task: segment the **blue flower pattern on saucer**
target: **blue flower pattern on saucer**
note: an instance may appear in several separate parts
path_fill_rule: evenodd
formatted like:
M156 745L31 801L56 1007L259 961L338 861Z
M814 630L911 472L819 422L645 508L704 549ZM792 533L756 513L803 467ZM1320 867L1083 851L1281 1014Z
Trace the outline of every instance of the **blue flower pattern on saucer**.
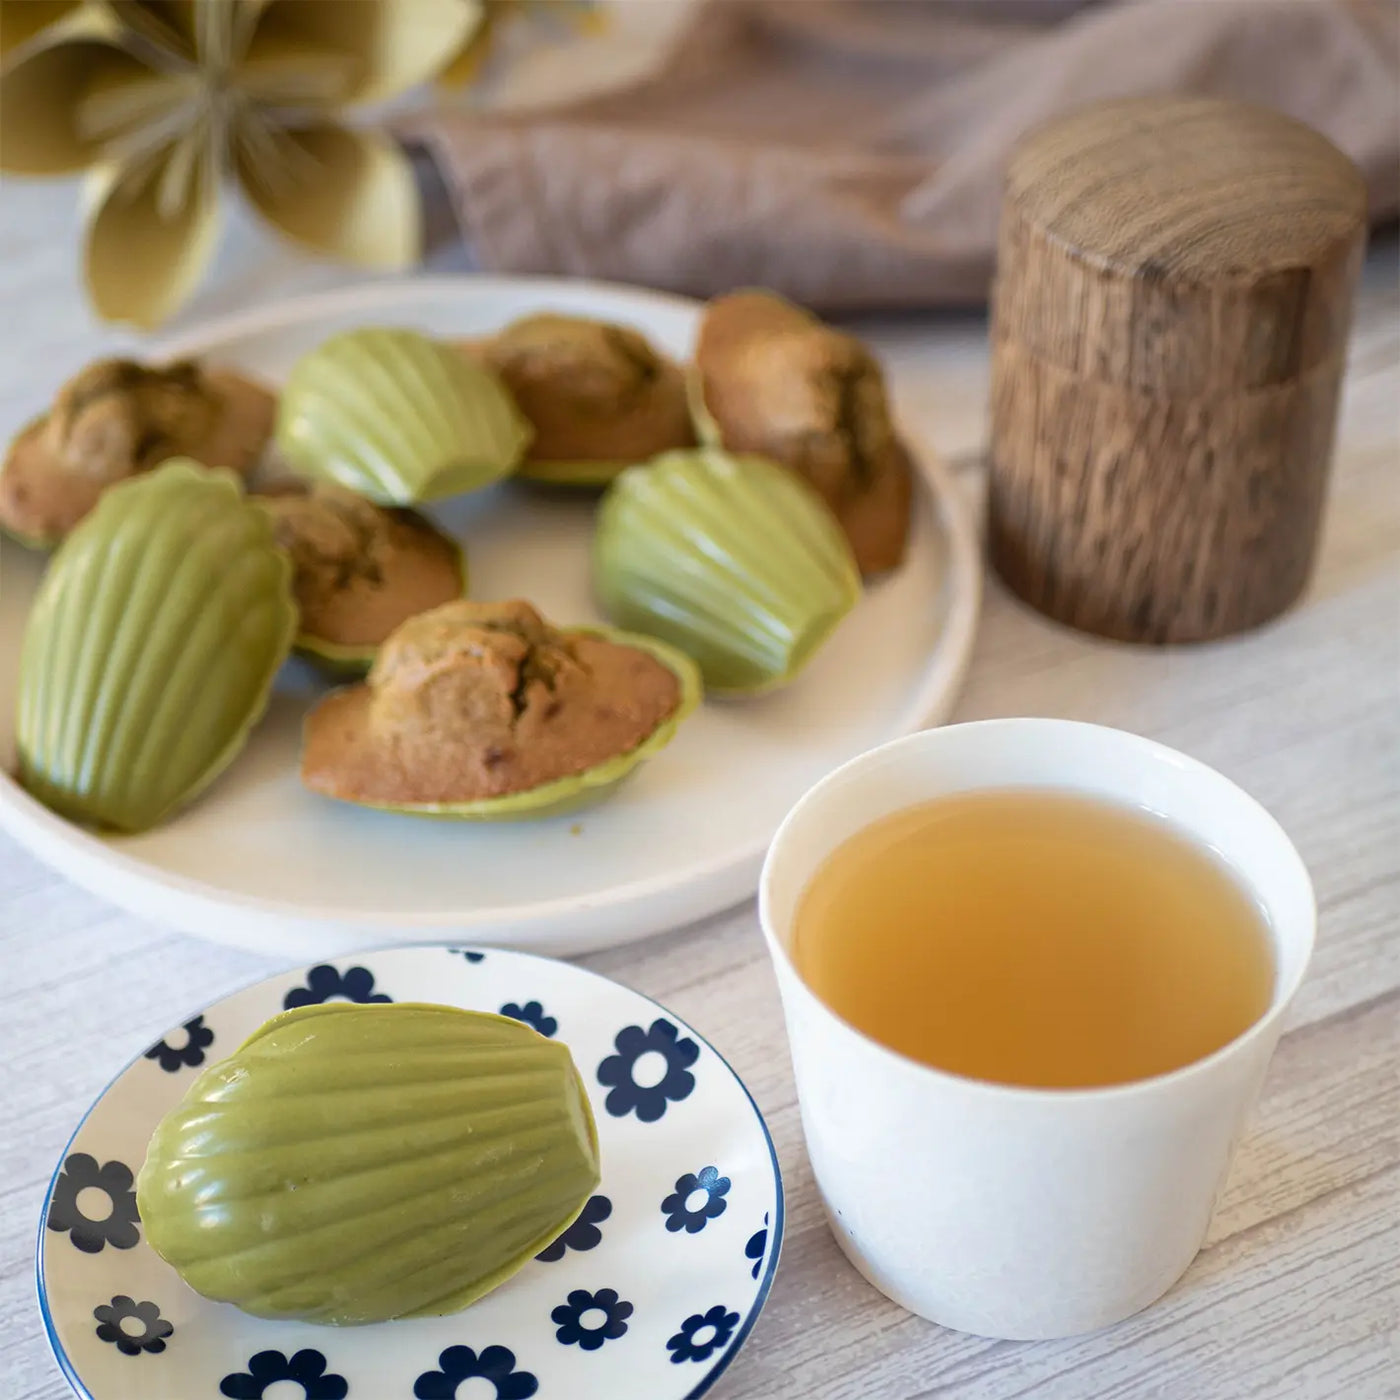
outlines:
M86 1153L75 1153L67 1157L56 1183L46 1222L48 1230L67 1232L73 1245L84 1253L100 1253L108 1243L116 1249L132 1249L139 1241L139 1216L132 1170L121 1161L111 1160L100 1166L95 1158ZM79 1194L86 1190L96 1190L107 1196L108 1208L103 1214L89 1216L78 1205Z
M556 1262L563 1259L567 1250L583 1252L596 1248L602 1242L602 1233L598 1226L610 1216L613 1208L610 1199L603 1195L593 1195L585 1204L578 1217L551 1245L535 1256L537 1261L547 1263Z
M558 1019L546 1014L541 1003L536 1000L530 1000L521 1005L515 1002L508 1002L501 1006L499 1014L530 1026L543 1036L552 1038L558 1030Z
M158 1354L165 1350L167 1338L173 1334L173 1325L161 1317L159 1306L151 1301L137 1302L127 1295L112 1296L109 1304L96 1306L92 1313L98 1324L94 1330L99 1340L114 1345L122 1355L137 1357L143 1353ZM139 1330L126 1326L129 1323L139 1324Z
M722 1304L711 1307L703 1314L693 1314L683 1322L679 1331L667 1341L666 1346L672 1353L670 1360L676 1364L705 1361L716 1349L727 1343L739 1321L739 1313L730 1311Z
M692 1039L680 1037L677 1026L663 1018L658 1018L645 1030L639 1025L630 1025L617 1034L614 1044L617 1053L604 1059L597 1069L598 1082L612 1088L605 1101L606 1111L615 1118L634 1113L640 1122L651 1123L662 1118L670 1104L686 1099L695 1088L695 1078L688 1070L699 1057L699 1047ZM637 1071L640 1061L652 1055L658 1056L665 1066L662 1076L654 1082L638 1082Z
M444 1349L438 1359L438 1369L421 1373L414 1385L413 1394L416 1400L456 1400L458 1386L468 1379L485 1379L495 1386L494 1400L528 1400L540 1388L536 1376L525 1370L516 1370L516 1357L510 1349L497 1345L487 1346L479 1354L469 1346L460 1345Z
M626 989L604 983L611 1013L598 1014L593 974L508 951L426 948L309 967L289 991L286 977L267 983L260 1003L244 992L191 1019L151 1048L107 1091L129 1088L121 1118L95 1116L80 1129L53 1180L44 1237L69 1236L40 1254L40 1297L56 1348L95 1396L133 1384L147 1400L493 1400L679 1400L706 1392L737 1351L766 1295L782 1227L781 1187L770 1142L751 1104L718 1057L702 1057L700 1039ZM405 1336L390 1329L350 1329L322 1350L288 1344L287 1329L195 1298L174 1326L154 1300L168 1271L144 1244L130 1159L133 1121L145 1135L180 1094L179 1076L213 1060L215 1039L238 1042L279 1009L333 1001L390 1002L382 983L404 999L440 1000L508 1015L557 1040L561 1025L589 1085L605 1162L605 1187L588 1198L576 1219L513 1285L464 1312L422 1322ZM709 1229L717 1248L656 1245L663 1234L690 1238ZM116 1273L83 1273L107 1246L125 1253L111 1261ZM77 1328L87 1335L86 1352L68 1348Z
M761 1268L767 1245L769 1217L765 1212L763 1219L763 1228L751 1235L745 1246L745 1257L754 1261L751 1270L751 1277L757 1280Z
M660 1209L666 1216L666 1229L671 1232L685 1231L691 1234L701 1232L709 1221L723 1214L728 1205L724 1198L731 1186L730 1178L720 1176L717 1168L711 1165L704 1167L698 1174L686 1173L676 1180L673 1192L662 1200Z
M343 975L332 965L324 964L310 968L305 986L295 988L286 993L283 1003L284 1010L336 1000L342 1000L362 1004L391 1002L392 998L386 994L375 991L375 978L369 970L360 966L350 967Z
M225 1375L220 1384L220 1394L232 1400L263 1400L266 1391L275 1384L290 1381L302 1386L303 1400L344 1400L349 1390L349 1384L343 1376L328 1371L326 1355L315 1349L302 1349L289 1358L281 1351L268 1350L257 1353L248 1360L246 1372Z
M214 1040L214 1032L204 1025L204 1016L199 1014L183 1025L184 1043L172 1046L167 1039L162 1039L146 1051L145 1058L158 1062L162 1070L168 1073L175 1073L186 1067L196 1067L204 1063L206 1057L205 1052Z
M633 1303L620 1299L616 1290L605 1288L593 1293L583 1290L573 1290L568 1294L566 1303L552 1309L551 1318L557 1326L556 1339L563 1345L578 1345L583 1351L593 1351L602 1347L606 1341L620 1339L628 1330L626 1319L634 1313Z

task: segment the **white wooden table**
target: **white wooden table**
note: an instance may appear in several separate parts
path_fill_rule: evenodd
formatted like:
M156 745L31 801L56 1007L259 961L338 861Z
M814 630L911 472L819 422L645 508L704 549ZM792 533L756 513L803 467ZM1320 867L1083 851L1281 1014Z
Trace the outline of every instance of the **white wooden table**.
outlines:
M1267 803L1298 842L1316 880L1322 913L1318 951L1204 1252L1171 1294L1140 1317L1094 1337L1051 1344L998 1343L939 1330L885 1301L844 1263L822 1222L803 1148L776 995L751 908L587 962L661 1000L702 1029L747 1081L774 1131L791 1206L783 1261L765 1314L715 1400L913 1400L917 1397L1170 1400L1371 1400L1400 1395L1400 332L1396 244L1387 240L1369 258L1351 362L1331 506L1318 578L1301 608L1273 626L1241 640L1184 651L1145 651L1098 643L1056 628L1023 610L992 583L960 718L1031 713L1099 721L1155 736L1216 765ZM42 1193L77 1118L120 1065L208 1000L272 971L278 964L144 924L63 883L2 836L0 843L0 1400L58 1400L69 1393L46 1349L34 1298L32 1258ZM71 191L7 185L0 197L0 431L7 436L75 367L124 339L94 327L76 290ZM971 317L886 320L861 326L886 356L903 412L977 487L987 382L983 320ZM181 322L350 279L342 271L308 264L240 226L224 250L218 279Z

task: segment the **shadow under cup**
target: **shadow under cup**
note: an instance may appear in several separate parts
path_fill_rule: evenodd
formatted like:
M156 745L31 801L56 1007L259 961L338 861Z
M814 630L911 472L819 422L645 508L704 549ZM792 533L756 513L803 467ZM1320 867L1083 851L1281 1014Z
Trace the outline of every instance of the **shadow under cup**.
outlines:
M856 758L815 786L787 816L770 849L760 881L759 913L780 988L809 1157L836 1239L861 1274L894 1301L943 1325L993 1338L1044 1339L1091 1331L1130 1316L1156 1299L1180 1277L1200 1247L1234 1148L1311 955L1315 926L1314 892L1300 857L1275 820L1239 787L1203 764L1141 737L1093 725L1042 719L1006 719L943 727L911 735ZM1003 788L1047 788L1154 811L1199 844L1215 848L1244 882L1267 916L1273 946L1274 992L1265 1014L1238 1037L1208 1057L1151 1079L1086 1089L1023 1088L961 1078L892 1052L844 1022L808 989L792 964L788 944L800 898L821 863L844 841L883 816L952 793Z

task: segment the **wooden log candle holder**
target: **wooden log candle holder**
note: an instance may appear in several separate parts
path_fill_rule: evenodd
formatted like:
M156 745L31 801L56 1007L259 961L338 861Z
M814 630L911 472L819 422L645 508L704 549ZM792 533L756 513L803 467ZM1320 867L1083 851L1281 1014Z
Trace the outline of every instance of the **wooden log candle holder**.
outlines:
M1109 102L1072 113L1024 139L1010 163L1002 215L992 323L993 368L989 545L992 564L1011 589L1039 611L1077 628L1130 642L1177 643L1219 637L1258 625L1290 606L1307 583L1319 535L1352 302L1365 241L1365 189L1357 168L1319 133L1276 112L1213 99L1153 98Z

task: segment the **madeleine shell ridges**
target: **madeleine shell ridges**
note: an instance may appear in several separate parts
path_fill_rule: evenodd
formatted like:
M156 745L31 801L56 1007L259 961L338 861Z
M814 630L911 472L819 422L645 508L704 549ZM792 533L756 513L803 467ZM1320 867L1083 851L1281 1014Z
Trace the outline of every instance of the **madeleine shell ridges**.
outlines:
M205 1070L154 1132L136 1187L146 1240L198 1292L263 1317L345 1325L456 1312L497 1286L569 1227L599 1181L597 1133L587 1096L567 1046L505 1017L440 1005L393 1003L370 1006L322 1003L272 1017L228 1059Z
M276 432L276 444L291 466L303 476L330 479L383 505L409 505L482 488L516 470L532 431L501 381L488 369L449 346L408 329L368 328L337 334L296 363L280 396Z
M274 676L288 653L296 625L290 562L276 545L266 518L247 501L233 472L176 459L108 490L55 554L30 611L21 651L16 729L20 781L31 794L61 815L97 827L133 832L153 827L203 789L231 762L265 708Z
M787 470L763 457L731 455L713 447L668 453L619 477L601 503L594 545L594 582L605 612L617 625L660 637L690 654L699 664L707 691L750 695L784 684L800 670L860 598L860 578L849 544L834 517L814 491Z

